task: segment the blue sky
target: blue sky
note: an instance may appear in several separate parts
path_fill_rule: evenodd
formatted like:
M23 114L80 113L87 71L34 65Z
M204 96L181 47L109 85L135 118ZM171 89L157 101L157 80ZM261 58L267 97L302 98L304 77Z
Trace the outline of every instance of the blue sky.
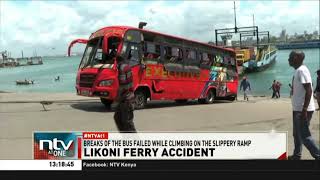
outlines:
M93 32L102 27L113 25L122 25L137 26L140 20L148 22L147 28L152 30L206 42L214 39L214 29L232 27L234 27L233 8L233 1L83 1L1 1L0 47L0 51L7 50L11 51L14 56L19 56L22 49L28 57L36 49L39 55L65 54L69 42L77 38L87 38ZM272 35L279 35L282 29L286 29L288 34L301 33L306 29L308 32L319 31L319 1L299 1L236 1L237 11L237 26L244 26L252 25L252 14L255 14L255 23L262 30L269 30ZM76 47L81 51L83 47ZM55 47L54 52L51 47Z

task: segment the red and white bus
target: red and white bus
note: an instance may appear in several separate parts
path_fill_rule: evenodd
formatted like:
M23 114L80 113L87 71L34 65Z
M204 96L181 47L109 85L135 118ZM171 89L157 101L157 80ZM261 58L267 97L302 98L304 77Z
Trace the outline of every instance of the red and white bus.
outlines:
M234 50L215 46L187 39L143 29L125 26L109 26L92 33L89 39L79 39L72 41L68 50L69 55L71 47L76 43L85 43L86 47L81 61L79 67L76 79L76 89L78 95L93 97L100 97L101 101L104 105L109 106L117 96L118 84L117 58L123 58L128 59L133 71L133 82L135 93L135 107L138 109L144 108L148 100L174 100L180 104L192 99L198 99L199 102L208 104L212 103L217 99L224 99L235 100L237 95L238 77L236 60Z

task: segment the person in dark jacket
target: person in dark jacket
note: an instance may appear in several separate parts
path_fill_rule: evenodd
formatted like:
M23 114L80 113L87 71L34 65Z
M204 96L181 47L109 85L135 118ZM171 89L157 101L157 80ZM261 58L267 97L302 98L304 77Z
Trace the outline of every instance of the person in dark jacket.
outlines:
M244 100L248 100L246 101L250 100L248 98L248 91L251 91L250 82L246 79L248 78L244 76L242 82L241 80L240 88L240 92L242 88L243 89L244 95Z
M118 95L115 101L116 111L115 109L114 119L117 127L120 132L131 132L135 133L136 129L133 121L134 117L134 101L133 82L132 71L128 61L120 57L118 57L118 73L119 86Z

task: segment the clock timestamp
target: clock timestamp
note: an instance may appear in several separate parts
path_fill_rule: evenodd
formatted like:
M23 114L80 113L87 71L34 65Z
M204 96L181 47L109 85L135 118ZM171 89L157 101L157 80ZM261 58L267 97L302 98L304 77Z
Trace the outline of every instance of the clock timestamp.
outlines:
M50 167L73 167L74 165L74 161L50 161L49 164Z

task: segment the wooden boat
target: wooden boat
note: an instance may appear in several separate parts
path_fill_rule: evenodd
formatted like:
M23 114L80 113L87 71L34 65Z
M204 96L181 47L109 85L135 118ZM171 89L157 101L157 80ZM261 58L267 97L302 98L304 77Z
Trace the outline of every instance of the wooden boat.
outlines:
M255 59L252 59L244 63L243 66L245 69L245 71L246 73L263 71L264 70L275 64L277 55L277 50L275 47L268 45L263 45L258 48L258 51Z
M34 84L34 80L17 80L16 83L16 85L25 85Z

